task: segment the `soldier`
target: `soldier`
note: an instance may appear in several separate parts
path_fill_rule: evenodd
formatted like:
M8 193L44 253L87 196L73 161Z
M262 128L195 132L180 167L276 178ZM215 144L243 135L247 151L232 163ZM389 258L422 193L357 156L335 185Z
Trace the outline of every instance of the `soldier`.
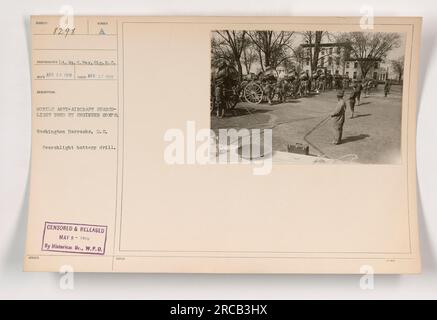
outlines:
M317 71L312 73L311 82L311 86L310 91L316 91L314 92L319 93L318 87L319 81L319 74Z
M299 96L300 84L298 76L296 76L293 81L292 84L292 92L293 98L297 98L298 94Z
M219 65L214 78L215 85L214 92L214 104L217 111L217 117L221 118L225 115L226 109L226 84L228 76L228 65L227 61L223 60Z
M324 73L322 72L319 77L319 85L318 90L322 92L324 92L326 89L326 77Z
M309 77L308 76L308 72L301 72L299 79L300 80L299 85L300 83L299 89L299 93L301 97L306 96L308 91L309 82L308 81Z
M358 81L356 89L357 93L356 91L357 106L361 105L360 104L361 93L363 89L363 86L361 81Z
M352 88L352 90L349 97L349 103L351 112L351 116L350 119L353 119L354 117L354 109L357 95L358 89L358 85L359 84L355 83Z
M388 79L387 79L384 84L384 97L387 97L390 90L390 84Z
M346 90L347 89L349 85L348 80L349 80L347 76L344 76L342 82L342 86L343 90Z
M330 115L332 119L334 134L334 139L332 143L336 145L340 144L342 139L343 127L345 119L345 115L346 105L345 101L343 99L344 95L344 91L340 91L337 93L337 97L338 101L336 106L334 110L332 111Z
M304 95L306 96L310 93L311 87L311 78L308 70L307 69L305 73L304 86Z
M342 77L339 75L334 76L336 77L336 89L342 89Z
M279 101L282 103L286 102L286 98L288 89L288 81L283 75L282 77L278 77L277 84Z
M277 83L276 75L276 71L273 67L269 66L264 73L262 77L263 77L263 81L265 84L264 88L266 93L267 98L269 105L271 105L273 101L274 96Z
M368 79L364 81L364 87L363 85L364 93L364 97L368 97L370 93L371 81L372 80Z
M225 59L219 65L214 78L215 87L214 90L214 104L217 111L217 117L222 118L225 116L227 109L227 102L230 98L230 93L232 90L232 88L236 81L238 75L236 69L229 64Z

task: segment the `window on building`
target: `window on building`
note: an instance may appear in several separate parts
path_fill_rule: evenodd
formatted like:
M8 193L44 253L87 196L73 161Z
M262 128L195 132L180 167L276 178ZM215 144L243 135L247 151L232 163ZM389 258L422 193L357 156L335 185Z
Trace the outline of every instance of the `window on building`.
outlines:
M306 58L306 65L309 66L309 58Z
M357 79L357 72L354 72L353 75L353 79Z
M354 68L357 69L358 67L358 62L354 62Z
M349 71L348 71L345 73L348 78L349 76Z
M340 57L337 57L336 60L336 65L339 66L340 64Z
M346 68L350 68L350 62L346 62Z
M333 48L331 48L333 47L329 48L329 54L332 54L333 52Z
M378 62L375 62L374 64L374 68L377 69L378 69Z
M332 64L332 57L328 57L328 65L331 66Z

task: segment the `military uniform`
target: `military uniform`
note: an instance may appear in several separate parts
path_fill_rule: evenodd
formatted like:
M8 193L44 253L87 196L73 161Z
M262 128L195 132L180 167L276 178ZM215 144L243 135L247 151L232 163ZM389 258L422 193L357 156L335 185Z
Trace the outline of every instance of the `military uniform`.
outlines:
M214 100L214 104L217 111L217 117L223 117L226 111L226 92L227 78L229 77L227 64L224 63L219 66L215 76Z
M365 82L364 87L364 91L365 97L369 96L370 95L370 91L372 84L371 80L369 80Z
M328 73L327 77L326 75L326 79L327 89L332 89L333 87L333 78L331 73Z
M273 104L272 103L275 93L276 86L278 85L276 75L275 76L276 70L269 66L262 76L263 80L264 84L265 82L264 88L268 101L269 104Z
M343 78L342 82L342 86L344 90L348 88L348 80L347 78Z
M390 85L388 81L386 81L384 85L384 96L387 97L390 89Z
M356 100L357 98L357 105L361 104L360 103L361 94L363 87L360 81L357 85Z
M326 88L326 78L324 74L321 74L319 77L319 84L318 89L319 91L323 91L324 92Z
M344 100L343 99L343 92L336 94L339 99L337 104L335 108L331 113L330 115L332 119L333 128L334 132L334 139L333 144L340 144L342 139L343 127L345 119L346 104Z
M354 116L354 109L357 95L358 91L358 88L356 84L353 87L349 97L349 102L351 113L351 118L355 117Z

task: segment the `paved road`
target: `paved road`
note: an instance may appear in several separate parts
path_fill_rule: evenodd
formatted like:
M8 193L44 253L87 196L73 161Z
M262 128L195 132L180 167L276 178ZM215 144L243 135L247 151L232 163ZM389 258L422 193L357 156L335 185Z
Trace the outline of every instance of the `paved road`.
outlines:
M378 90L372 92L370 97L361 97L361 105L355 107L356 118L349 119L350 113L348 100L346 100L348 106L342 144L338 145L332 145L333 135L331 121L327 121L316 127L322 121L336 105L336 91L331 91L295 100L289 99L286 103L271 105L266 104L254 105L242 102L237 105L233 115L222 119L212 116L211 121L211 126L214 131L220 128L273 128L273 150L287 151L287 145L299 142L305 142L303 137L315 127L317 128L306 137L310 143L310 153L316 155L324 154L330 158L338 159L350 155L356 155L359 163L399 163L400 159L401 119L401 95L399 86L392 86L392 91L388 98L383 98L382 84ZM347 91L344 98L348 97Z

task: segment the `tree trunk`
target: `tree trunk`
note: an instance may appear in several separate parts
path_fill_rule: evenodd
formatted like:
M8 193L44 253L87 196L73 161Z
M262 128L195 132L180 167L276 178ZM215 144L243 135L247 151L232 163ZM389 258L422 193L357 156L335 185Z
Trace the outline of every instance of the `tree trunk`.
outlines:
M361 74L362 72L361 77L362 79L361 80L365 79L370 68L369 66L364 66L366 65L361 64Z
M319 60L320 46L322 38L322 31L316 31L315 34L314 48L314 52L311 63L311 73L312 73L317 70L318 60Z
M261 70L264 72L265 71L264 66L263 60L262 58L262 54L260 49L257 50L260 61Z
M246 50L243 50L243 57L244 63L246 70L247 74L251 73L250 72L251 67L251 63L249 61L247 57Z
M271 63L270 59L271 59L269 50L266 50L265 55L265 64L267 69L270 65L271 67Z
M239 61L236 62L239 75L240 81L243 79L243 73L241 61L237 60Z

